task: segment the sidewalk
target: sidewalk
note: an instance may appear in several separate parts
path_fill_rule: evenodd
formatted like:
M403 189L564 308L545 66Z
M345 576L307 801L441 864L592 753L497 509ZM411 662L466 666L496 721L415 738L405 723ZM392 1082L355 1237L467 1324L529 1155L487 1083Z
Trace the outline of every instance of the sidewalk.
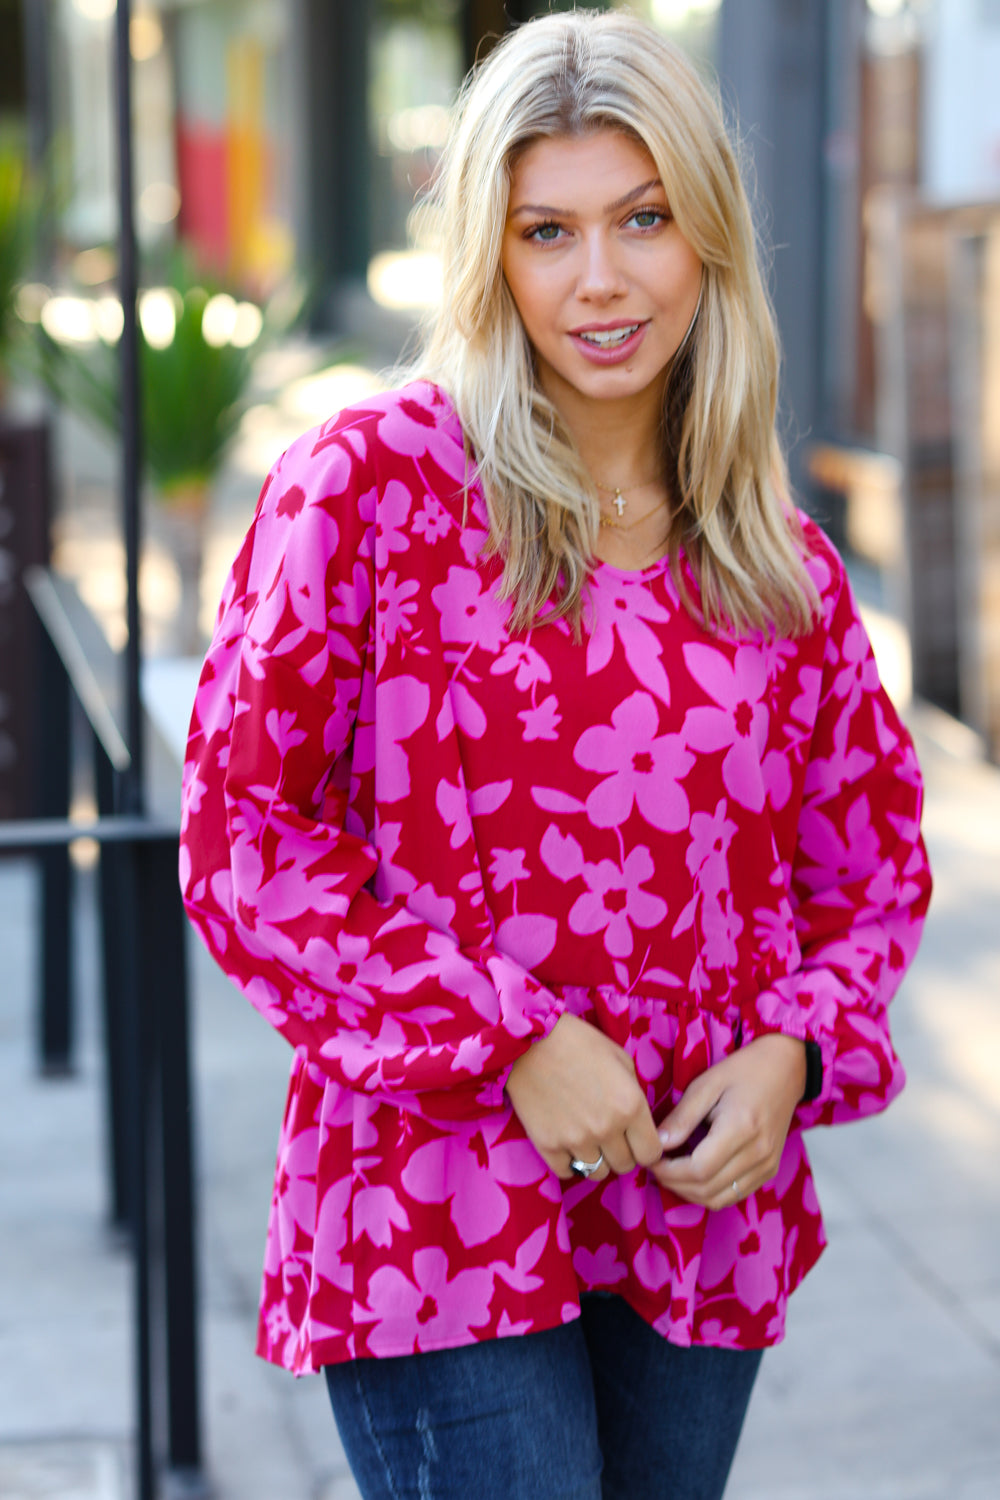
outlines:
M831 1247L793 1300L788 1340L765 1359L726 1500L997 1500L1000 1487L1000 771L969 757L967 741L948 721L917 707L911 716L929 788L925 829L938 882L924 945L895 1005L895 1034L910 1086L886 1116L809 1140ZM0 863L0 1492L4 1500L130 1500L131 1356L129 1261L107 1236L92 873L80 871L80 1069L70 1081L43 1081L35 1075L32 1048L36 922L33 872L27 864ZM203 1409L207 1466L219 1500L356 1500L319 1379L298 1381L257 1361L251 1352L274 1148L287 1074L287 1047L232 989L192 937L202 1310ZM255 456L245 455L219 505L216 547L208 569L233 552L256 490ZM282 422L301 430L313 416L287 408L261 416L261 447L276 453ZM71 514L63 535L82 547L90 526ZM327 393L307 380L296 388L303 409Z

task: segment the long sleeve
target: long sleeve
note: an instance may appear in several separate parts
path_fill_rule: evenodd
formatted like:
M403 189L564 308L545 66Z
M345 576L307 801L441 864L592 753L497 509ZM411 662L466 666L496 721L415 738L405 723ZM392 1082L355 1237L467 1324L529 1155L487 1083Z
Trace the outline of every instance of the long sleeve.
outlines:
M833 606L794 844L790 888L799 963L743 1008L744 1040L774 1029L818 1042L823 1056L823 1086L816 1100L800 1106L796 1119L804 1126L854 1119L883 1109L903 1086L904 1074L889 1035L887 1008L916 950L930 895L930 874L920 833L921 779L912 744L880 682L871 649L847 581L841 573L841 585Z
M295 443L268 477L248 536L230 578L196 700L184 781L181 877L187 911L215 957L269 1021L327 1075L343 1085L436 1118L460 1118L500 1104L506 1071L521 1051L553 1025L562 1007L521 965L497 951L483 922L464 944L449 924L453 906L429 920L427 892L376 900L373 890L379 859L358 808L372 807L377 782L380 802L405 801L408 820L429 814L411 799L407 737L434 712L429 686L415 675L399 674L379 688L375 714L373 563L382 497L369 461L375 419L367 424L335 422ZM439 874L442 892L469 878L467 849Z

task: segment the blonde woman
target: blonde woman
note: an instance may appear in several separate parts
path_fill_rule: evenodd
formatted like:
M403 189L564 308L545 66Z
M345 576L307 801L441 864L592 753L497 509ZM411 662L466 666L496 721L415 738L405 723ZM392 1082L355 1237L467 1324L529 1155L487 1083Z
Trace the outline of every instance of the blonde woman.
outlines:
M498 46L464 90L440 177L445 292L415 380L335 415L276 462L228 584L196 702L185 781L182 881L189 913L216 959L294 1048L266 1253L258 1353L296 1373L324 1370L342 1438L364 1497L707 1499L722 1495L762 1350L783 1336L787 1300L825 1244L802 1131L882 1109L903 1085L885 1010L915 949L929 891L914 751L881 687L840 560L818 530L792 510L774 427L779 359L744 194L715 100L668 42L624 14L576 12L526 24Z

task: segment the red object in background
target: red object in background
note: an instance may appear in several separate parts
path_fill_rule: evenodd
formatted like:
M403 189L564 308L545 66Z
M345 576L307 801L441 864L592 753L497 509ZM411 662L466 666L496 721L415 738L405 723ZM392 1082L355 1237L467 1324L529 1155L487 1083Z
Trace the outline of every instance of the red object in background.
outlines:
M188 122L178 116L177 127L177 169L181 203L178 224L181 239L193 245L201 263L223 270L230 259L230 228L228 220L227 145L226 131Z

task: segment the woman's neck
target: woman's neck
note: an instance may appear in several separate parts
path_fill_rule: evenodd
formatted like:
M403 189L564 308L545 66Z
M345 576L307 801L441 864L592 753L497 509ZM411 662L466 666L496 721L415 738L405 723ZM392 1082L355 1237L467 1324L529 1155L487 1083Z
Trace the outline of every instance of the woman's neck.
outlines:
M625 571L639 571L665 554L670 530L669 493L664 472L661 423L662 393L658 390L620 401L593 401L582 398L575 390L549 394L571 433L598 491L600 520L594 548L596 558Z
M624 491L662 472L662 435L661 430L662 392L652 389L624 400L590 400L571 388L547 392L567 426L594 481L602 490L619 488Z

